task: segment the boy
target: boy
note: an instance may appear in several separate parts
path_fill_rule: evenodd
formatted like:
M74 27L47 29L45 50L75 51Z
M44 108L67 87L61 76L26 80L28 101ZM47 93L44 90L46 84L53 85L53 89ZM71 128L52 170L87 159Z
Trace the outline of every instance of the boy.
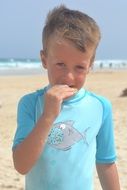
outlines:
M84 84L87 74L94 60L96 49L100 39L100 32L98 27L94 20L87 15L78 11L70 10L63 6L59 6L49 13L43 32L43 49L41 52L41 58L43 66L48 72L49 85L38 91L25 96L20 100L18 108L18 126L14 140L13 151L13 159L16 170L22 174L26 174L26 181L25 190L93 190L93 185L92 181L95 158L96 158L97 171L101 182L102 188L105 190L120 190L119 183L115 162L116 158L114 144L111 108L110 103L104 98L91 93L82 88Z

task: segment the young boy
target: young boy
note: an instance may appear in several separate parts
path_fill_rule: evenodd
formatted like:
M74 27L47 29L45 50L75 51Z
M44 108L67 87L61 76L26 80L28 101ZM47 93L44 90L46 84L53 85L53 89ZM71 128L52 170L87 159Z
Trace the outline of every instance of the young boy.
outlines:
M100 32L98 27L94 20L84 13L77 11L68 9L63 6L59 6L49 13L43 32L43 49L41 52L41 58L43 66L48 72L49 85L38 91L24 96L19 102L18 111L18 119L17 117L18 126L14 140L13 151L13 159L16 170L22 174L26 174L26 190L93 190L93 182L92 182L94 166L96 160L97 170L103 190L120 190L119 181L115 162L116 158L113 133L111 106L108 100L103 97L94 94L84 89L83 87L85 80L94 60L96 49L100 39Z

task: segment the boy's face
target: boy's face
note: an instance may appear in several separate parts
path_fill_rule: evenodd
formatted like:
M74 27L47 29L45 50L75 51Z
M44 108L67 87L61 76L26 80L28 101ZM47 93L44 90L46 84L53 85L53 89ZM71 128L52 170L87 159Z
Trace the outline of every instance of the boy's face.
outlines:
M89 71L91 65L91 61L93 56L93 49L88 49L86 53L82 52L73 46L72 43L65 40L59 40L52 39L49 44L48 47L48 51L46 56L42 50L41 53L41 57L43 65L44 68L47 69L49 82L51 86L60 84L61 85L67 85L71 87L75 88L78 90L83 86L86 78L86 76Z

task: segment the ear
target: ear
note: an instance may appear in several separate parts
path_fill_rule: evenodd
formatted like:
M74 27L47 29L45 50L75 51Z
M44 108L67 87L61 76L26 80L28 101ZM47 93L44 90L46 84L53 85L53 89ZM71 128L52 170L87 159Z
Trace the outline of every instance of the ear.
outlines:
M88 67L85 74L87 75L90 71L91 67L89 65Z
M95 59L95 53L94 53L91 59L90 63L87 74L91 71L89 70L92 70L94 61Z
M92 59L88 67L87 71L86 75L87 74L92 70L93 66L93 61Z
M44 68L47 69L47 60L44 50L41 50L40 53L41 61Z
M90 65L87 71L87 74L92 70L93 64L90 64Z

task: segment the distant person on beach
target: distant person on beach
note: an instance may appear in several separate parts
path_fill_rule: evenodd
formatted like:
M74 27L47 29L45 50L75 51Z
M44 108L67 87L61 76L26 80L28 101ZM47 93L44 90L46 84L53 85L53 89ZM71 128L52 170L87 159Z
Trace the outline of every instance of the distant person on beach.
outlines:
M120 190L118 175L116 165L116 155L113 130L112 110L110 102L105 98L95 94L83 88L87 76L95 58L96 49L100 40L100 31L98 26L92 18L85 14L75 10L71 10L62 5L53 9L48 15L43 31L43 49L40 53L43 66L48 72L49 84L37 91L22 97L18 106L17 125L17 130L14 138L13 153L14 166L19 173L26 175L25 190L93 190L93 177L95 162L98 174L103 190Z

